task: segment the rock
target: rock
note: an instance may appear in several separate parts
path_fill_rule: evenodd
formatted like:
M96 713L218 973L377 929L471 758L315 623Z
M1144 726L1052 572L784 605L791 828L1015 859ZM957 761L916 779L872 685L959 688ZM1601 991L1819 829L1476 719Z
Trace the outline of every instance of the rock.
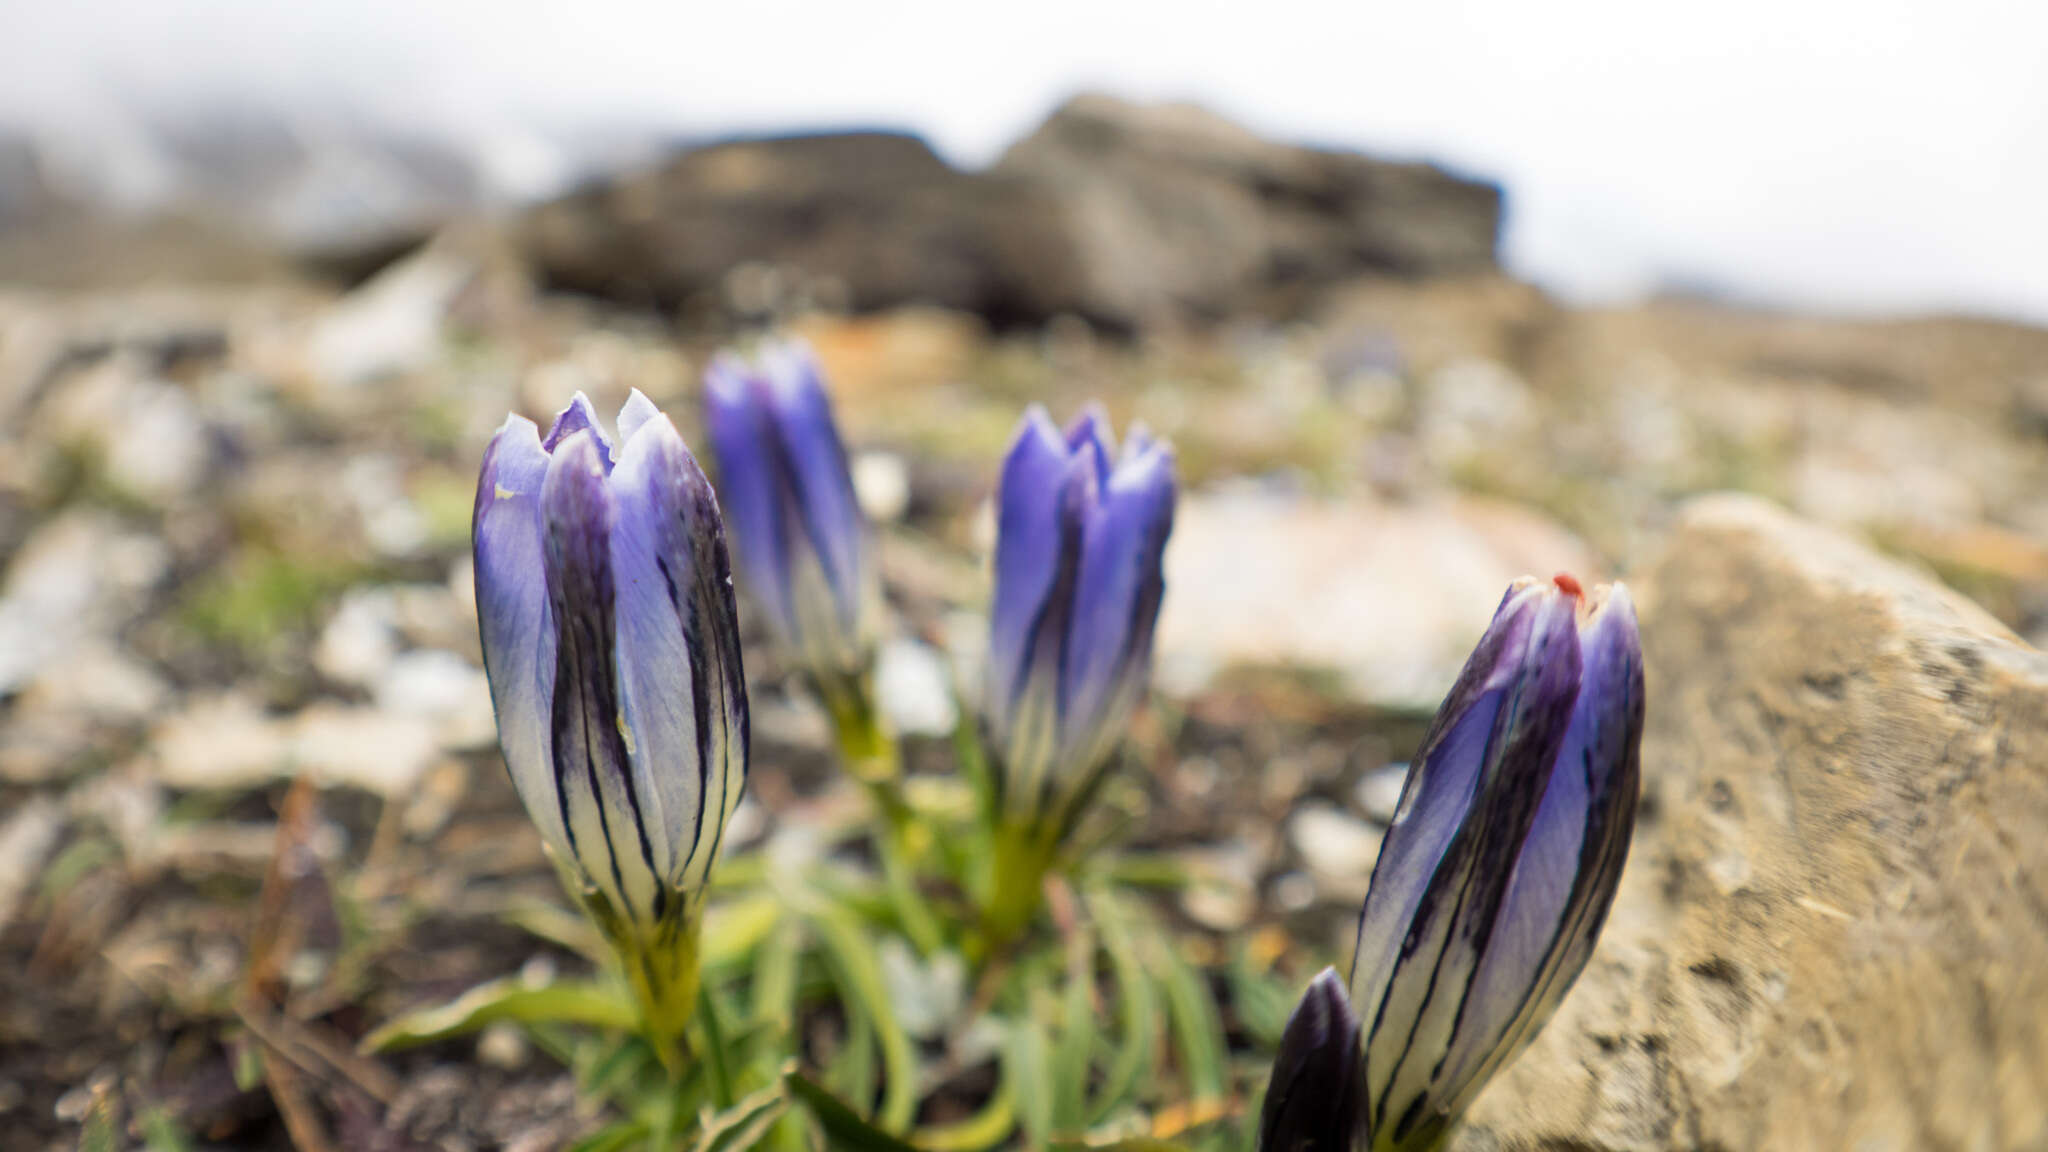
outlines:
M390 591L384 587L348 591L322 631L312 653L313 664L320 674L339 683L365 688L376 681L390 665L397 652L395 605Z
M1433 710L1452 682L1510 582L1520 575L1568 571L1588 579L1594 565L1573 536L1535 513L1515 506L1462 498L1408 504L1371 501L1318 502L1246 487L1190 495L1181 502L1166 553L1167 587L1159 629L1157 682L1169 694L1190 695L1231 665L1321 669L1337 673L1347 690L1368 703Z
M667 310L690 304L716 305L746 317L787 315L818 306L868 311L917 302L972 312L999 326L1038 324L1067 313L1125 331L1161 321L1209 320L1271 304L1297 312L1322 288L1368 271L1428 277L1493 269L1501 212L1500 190L1429 167L1269 142L1211 113L1185 105L1137 106L1098 95L1068 102L986 172L954 171L914 136L873 132L731 141L684 152L656 168L587 187L530 212L515 226L516 242L546 286Z
M26 542L7 568L4 592L0 592L0 698L13 693L68 648L96 634L113 631L128 622L140 608L140 597L162 577L169 561L161 540L125 530L110 515L77 509L47 522Z
M1608 1150L1730 1148L2035 1149L2048 1146L2048 855L2048 657L2020 642L1973 604L1868 549L1750 498L1712 497L1687 508L1663 554L1635 580L1643 625L1648 691L1643 813L1616 906L1590 966L1535 1045L1481 1096L1458 1147Z
M1313 802L1294 813L1288 824L1289 840L1313 876L1333 898L1362 900L1380 847L1380 833L1366 823L1334 807Z
M29 893L40 874L43 860L56 845L65 823L62 806L51 798L38 796L22 804L0 824L0 929L9 924L22 898Z
M860 508L872 522L889 523L901 520L909 506L911 492L909 466L902 456L893 452L867 451L856 454L851 463L851 474Z
M333 306L312 334L309 350L312 369L319 379L341 385L355 385L382 377L417 370L430 364L440 351L443 322L476 273L474 267L443 250L430 247L386 268Z
M883 645L878 655L875 679L880 706L897 732L907 735L942 737L952 734L958 717L946 658L929 647L912 640L898 638Z
M402 798L411 792L442 748L442 726L435 717L320 701L289 717L267 715L248 695L230 691L195 701L154 728L149 744L155 779L169 788L235 790L312 771L325 784L352 786L390 798Z
M393 660L373 689L379 708L394 715L415 716L434 722L442 747L451 750L470 750L491 747L496 739L495 717L486 674L457 654L441 650L425 649L406 652Z
M1357 154L1299 147L1269 141L1213 113L1188 104L1139 105L1092 93L1074 98L1005 154L993 171L1052 191L1080 262L1081 297L1071 310L1127 327L1191 316L1219 318L1285 293L1299 303L1327 286L1370 270L1422 276L1486 271L1494 266L1503 199L1497 186L1459 178L1429 165L1392 163Z
M683 152L659 167L591 186L533 210L516 227L517 242L543 285L661 310L720 301L741 314L777 314L821 303L869 311L905 303L931 303L1013 323L1041 319L1068 307L1075 298L1075 258L1049 197L1019 178L954 171L917 137L880 131L729 141Z

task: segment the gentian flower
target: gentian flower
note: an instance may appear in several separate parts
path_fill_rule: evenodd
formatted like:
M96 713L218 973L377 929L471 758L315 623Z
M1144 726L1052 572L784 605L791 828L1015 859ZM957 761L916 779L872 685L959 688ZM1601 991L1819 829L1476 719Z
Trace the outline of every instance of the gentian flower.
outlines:
M1089 410L1063 434L1040 407L1028 411L1004 465L998 496L998 528L983 717L999 811L1052 837L1064 834L1094 786L1148 680L1156 619L1164 590L1161 555L1171 528L1176 486L1171 448L1136 427L1118 454L1100 412Z
M1614 896L1631 836L1638 793L1644 690L1640 645L1632 603L1620 584L1585 595L1576 581L1562 575L1549 585L1526 579L1512 586L1421 745L1376 864L1361 919L1348 999L1355 1017L1357 1096L1344 1102L1356 1146L1382 1152L1436 1149L1489 1078L1536 1035L1587 962ZM1273 1086L1333 1075L1355 1055L1321 1038L1337 1012L1305 1003L1289 1026ZM1304 1140L1338 1117L1309 1115L1297 1092L1282 1109L1289 1122L1268 1128L1268 1151L1328 1146ZM1309 997L1327 1000L1332 990L1320 982Z
M473 520L476 596L482 647L504 755L517 791L552 854L623 957L657 1032L678 1033L694 1002L696 929L708 875L747 777L748 713L722 522L711 487L671 423L637 390L620 413L617 450L579 393L544 438L523 417L510 416L485 451Z
M871 533L857 502L847 458L816 361L805 344L787 341L766 344L754 365L726 352L715 358L706 372L707 428L720 465L721 484L747 582L781 640L827 694L866 672L874 651L879 592Z

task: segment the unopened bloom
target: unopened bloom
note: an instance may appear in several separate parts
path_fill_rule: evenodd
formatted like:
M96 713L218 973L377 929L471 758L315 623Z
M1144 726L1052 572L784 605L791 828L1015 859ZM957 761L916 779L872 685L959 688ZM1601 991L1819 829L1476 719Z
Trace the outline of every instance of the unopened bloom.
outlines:
M1638 793L1644 690L1639 637L1631 600L1620 584L1585 595L1575 581L1561 575L1550 585L1526 579L1512 586L1423 741L1376 864L1361 920L1348 997L1358 1027L1358 1075L1353 1138L1357 1146L1383 1152L1435 1149L1490 1077L1535 1036L1587 962L1614 896L1631 836ZM1309 1131L1314 1125L1297 1120L1288 1131Z
M722 522L711 487L670 421L636 390L620 414L616 451L581 393L558 417L543 441L532 422L510 416L485 451L473 520L476 596L482 646L504 755L517 791L555 858L572 875L613 940L654 940L680 922L690 930L726 824L744 789L748 750L748 714Z
M1347 1152L1353 1141L1358 1096L1359 1024L1347 998L1343 981L1333 969L1325 969L1313 982L1288 1023L1281 1042L1262 1109L1258 1148L1296 1152Z
M1162 553L1171 528L1176 490L1172 449L1135 427L1118 453L1101 414L1091 410L1063 433L1035 406L1026 416L1003 468L998 497L999 513L983 717L1002 811L1055 834L1070 825L1118 741L1149 676L1155 624L1164 589Z
M789 341L766 344L753 364L727 352L715 358L706 373L707 427L720 467L720 481L746 580L776 632L811 676L830 692L837 682L865 673L874 649L879 592L871 533L857 502L848 462L816 361L804 344Z

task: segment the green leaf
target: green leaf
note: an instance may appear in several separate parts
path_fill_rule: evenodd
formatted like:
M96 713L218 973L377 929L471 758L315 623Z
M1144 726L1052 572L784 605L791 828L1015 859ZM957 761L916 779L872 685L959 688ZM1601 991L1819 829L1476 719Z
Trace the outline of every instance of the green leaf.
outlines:
M1236 950L1229 972L1233 1000L1238 1017L1261 1048L1276 1050L1294 1006L1288 988L1269 974L1255 969L1246 949L1241 946Z
M1105 950L1110 958L1120 1012L1118 1045L1096 1096L1091 1121L1099 1123L1124 1102L1149 1076L1159 1041L1159 991L1148 975L1133 929L1120 901L1103 888L1089 893L1088 904L1102 933Z
M851 1107L828 1090L793 1069L785 1074L784 1081L792 1093L815 1117L824 1133L829 1147L854 1152L917 1152L914 1146L866 1121Z
M446 1004L401 1015L366 1036L360 1045L365 1052L393 1051L471 1033L500 1020L522 1023L567 1022L620 1031L632 1031L639 1023L632 1001L611 985L585 981L565 981L534 988L513 977L481 984Z
M974 1115L951 1124L922 1128L915 1133L914 1144L928 1152L983 1152L998 1145L1016 1128L1017 1122L1013 1085L1005 1077L986 1104Z
M691 1152L741 1152L759 1145L768 1129L788 1111L790 1100L783 1084L779 1081L742 1099L729 1109L703 1117L698 1138Z
M1050 1045L1044 1031L1028 1009L1010 1022L1011 1031L1004 1055L1004 1083L1015 1097L1026 1146L1034 1148L1049 1147L1054 1127L1054 1078Z
M826 951L830 955L843 992L842 1001L851 1018L856 1012L867 1020L881 1054L885 1084L877 1121L886 1130L898 1133L907 1129L916 1112L917 1096L915 1048L891 1011L878 956L856 920L836 907L824 907L813 913Z
M567 1148L564 1152L620 1152L650 1138L651 1132L644 1120L623 1120L607 1126L578 1140Z
M701 938L703 942L701 965L706 971L745 967L749 963L755 950L785 917L786 909L772 894L757 892L749 897L711 905L706 909Z
M1094 941L1084 925L1076 928L1066 941L1067 963L1062 1000L1062 1021L1051 1064L1056 1078L1053 1082L1052 1123L1057 1131L1068 1132L1083 1130L1088 1120L1086 1094L1090 1080L1091 1058L1098 1036L1094 1003Z
M1150 949L1157 961L1177 1048L1196 1106L1220 1101L1225 1096L1227 1049L1215 1004L1201 975L1186 961L1172 941L1153 924L1144 929L1152 942Z

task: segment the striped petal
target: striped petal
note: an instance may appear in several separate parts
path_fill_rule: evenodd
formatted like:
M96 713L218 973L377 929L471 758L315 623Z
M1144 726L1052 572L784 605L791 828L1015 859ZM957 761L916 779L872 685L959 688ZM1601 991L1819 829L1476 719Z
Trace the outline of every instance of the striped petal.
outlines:
M485 450L473 516L474 579L481 645L504 757L515 788L550 848L567 859L573 858L556 796L548 721L555 671L555 647L545 565L545 534L541 504L543 483L549 462L533 422L511 415Z
M550 454L555 453L568 438L579 432L587 432L594 440L603 470L608 473L613 465L614 446L606 436L593 406L585 394L579 391L572 397L571 403L558 414L542 444L543 448Z
M543 488L549 598L558 636L550 734L558 799L570 845L586 879L625 914L645 921L653 916L658 886L653 849L639 795L634 787L619 683L615 576L610 539L619 514L608 485L599 442L590 431L576 431L563 440L553 454Z
M1062 678L1062 745L1071 769L1084 772L1102 759L1120 736L1119 730L1140 696L1149 670L1153 631L1163 594L1162 554L1171 530L1175 492L1172 455L1161 446L1118 464L1098 505L1087 517Z
M1063 437L1042 408L1034 406L1026 415L1006 459L997 495L998 521L987 672L985 688L991 716L1005 714L1021 691L1039 626L1062 563L1063 528L1060 493L1065 489L1069 457Z
M795 643L795 613L791 583L791 551L797 542L792 526L785 523L786 505L779 493L779 444L764 396L768 386L746 363L728 353L715 357L706 372L706 425L720 471L720 486L752 595L770 616L778 632Z
M1498 661L1490 668L1469 665L1459 687L1474 679L1487 685L1480 698L1499 691L1463 816L1452 826L1417 823L1423 782L1411 780L1377 866L1361 929L1361 952L1353 977L1353 998L1365 1022L1366 1113L1378 1147L1399 1147L1427 1139L1450 1121L1450 1099L1433 1092L1435 1074L1460 1024L1497 923L1515 860L1534 819L1576 696L1580 670L1575 621L1577 597L1531 584L1510 597L1488 632L1501 631L1503 644L1474 654ZM1429 773L1440 764L1454 783L1473 768L1443 759L1450 750L1469 758L1477 733L1459 716L1450 726L1461 742L1427 750L1415 771ZM1373 914L1383 873L1391 895L1413 898L1413 915L1400 920ZM1384 943L1369 947L1365 938L1377 928L1400 935L1389 961ZM1413 836L1421 846L1393 846Z
M1262 1108L1258 1146L1261 1152L1345 1152L1353 1146L1358 1104L1359 1023L1347 998L1343 981L1333 969L1325 969L1312 983L1290 1019L1280 1043Z
M1461 1111L1493 1073L1530 1042L1552 1014L1589 959L1616 890L1632 832L1639 789L1639 752L1644 700L1641 652L1632 603L1624 587L1615 585L1597 594L1580 625L1582 682L1549 785L1514 870L1494 944L1480 970L1471 1008L1443 1073L1444 1088L1456 1092L1451 1113Z
M727 820L743 789L746 769L746 708L728 568L715 500L699 467L667 417L656 414L642 422L625 446L611 483L618 516L611 543L617 591L618 671L632 780L651 828L655 871L669 888L694 889L706 880Z
M865 521L854 491L848 458L816 362L805 346L786 341L765 348L761 357L770 382L769 403L790 479L784 499L794 498L788 516L798 521L806 544L817 558L836 603L843 646L856 647L869 583Z

